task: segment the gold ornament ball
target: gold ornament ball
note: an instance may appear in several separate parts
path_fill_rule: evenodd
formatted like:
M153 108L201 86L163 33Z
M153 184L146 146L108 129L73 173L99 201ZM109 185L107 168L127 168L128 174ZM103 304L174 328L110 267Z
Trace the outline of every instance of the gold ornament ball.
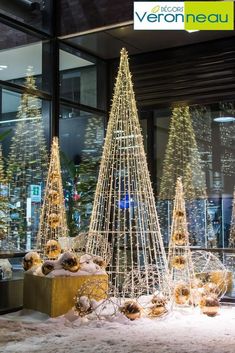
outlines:
M183 283L179 283L181 284L176 285L174 289L174 299L176 303L176 304L183 305L187 304L190 298L190 292L191 294L190 288L187 284Z
M61 247L57 240L50 239L46 244L46 250L45 248L46 256L50 259L57 259L61 252Z
M141 317L141 309L139 305L134 301L132 300L128 300L130 301L126 301L120 308L120 311L129 319L132 321L137 319Z
M54 263L53 265L52 261L45 261L42 265L42 272L45 276L54 270Z
M176 210L178 211L175 211L175 216L179 218L185 217L184 216L184 212L180 210Z
M184 269L186 264L186 260L184 256L175 256L174 258L173 256L172 263L171 261L172 267L173 267L178 270L180 270Z
M157 306L153 305L150 309L148 316L149 315L151 317L160 317L168 312L167 311L167 310L165 306Z
M57 171L52 171L50 175L53 182L59 181L58 180L60 175L59 174Z
M60 222L59 215L55 213L53 213L49 215L49 224L51 228L57 228L59 226Z
M59 194L58 192L54 190L50 190L49 193L49 198L52 204L54 205L58 205L60 202Z
M103 269L105 269L107 266L107 264L101 256L96 256L93 258L93 262L99 266Z
M81 265L80 265L78 257L74 254L70 252L66 252L64 253L63 253L59 260L59 261L61 265L64 270L67 270L71 272L76 272L80 269Z
M205 296L201 299L200 304L199 303L202 313L208 316L213 317L217 315L219 310L220 306L218 298L214 295L207 295L209 296Z
M151 301L152 305L150 308L148 315L151 317L159 317L161 316L167 312L166 304L167 302L166 298L162 295L154 295Z
M186 242L186 237L185 233L177 232L176 231L173 235L173 242L177 245L184 245Z
M25 271L26 271L35 266L37 266L41 265L41 261L42 263L40 256L37 252L32 252L34 251L30 252L29 252L24 256L23 261L23 267Z

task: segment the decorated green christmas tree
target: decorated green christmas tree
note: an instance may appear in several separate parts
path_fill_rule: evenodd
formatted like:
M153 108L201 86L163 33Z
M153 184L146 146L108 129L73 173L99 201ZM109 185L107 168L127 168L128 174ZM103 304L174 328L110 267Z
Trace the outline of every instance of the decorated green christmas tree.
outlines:
M64 199L62 182L60 161L59 152L58 138L54 136L51 151L50 161L44 197L43 205L41 211L40 222L39 229L37 237L37 249L41 250L45 256L46 247L49 240L54 240L58 241L60 237L61 238L68 237L68 232Z
M46 177L48 160L47 150L44 135L41 111L40 102L36 95L36 89L35 80L32 74L31 68L29 68L27 74L25 86L26 86L25 92L22 96L17 115L17 121L13 138L12 139L8 161L7 177L10 185L10 199L14 209L11 213L12 221L12 231L20 236L25 241L26 231L31 234L31 240L36 236L39 218L39 213L43 188ZM31 205L26 206L31 198ZM35 213L29 214L29 209Z
M113 287L114 294L133 297L145 293L151 293L158 289L166 295L170 295L168 279L168 270L166 257L159 226L152 187L149 174L135 99L126 49L122 49L118 74L115 86L113 99L97 184L88 236L87 252L102 256L108 264L108 271Z

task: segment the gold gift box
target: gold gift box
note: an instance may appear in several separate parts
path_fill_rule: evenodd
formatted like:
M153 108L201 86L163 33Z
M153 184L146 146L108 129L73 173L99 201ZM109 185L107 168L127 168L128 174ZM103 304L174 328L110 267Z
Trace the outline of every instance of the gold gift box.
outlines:
M74 276L65 276L49 278L48 277L36 276L31 274L25 273L24 279L23 302L24 308L42 312L47 314L51 317L56 317L64 314L70 310L74 305L74 299L79 289L84 288L83 295L86 295L86 290L92 293L92 299L98 300L105 299L108 287L108 275L96 275ZM92 286L95 288L90 288Z

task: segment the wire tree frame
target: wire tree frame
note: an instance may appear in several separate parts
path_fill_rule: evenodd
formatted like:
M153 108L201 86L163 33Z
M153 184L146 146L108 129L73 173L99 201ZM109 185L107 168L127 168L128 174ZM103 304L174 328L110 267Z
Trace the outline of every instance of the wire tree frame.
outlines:
M66 216L62 183L59 150L58 138L54 136L51 151L50 161L48 174L43 204L41 212L40 222L38 234L37 239L37 248L42 251L45 257L45 247L48 241L52 239L57 240L61 237L66 237L68 234L68 230Z
M192 289L195 284L195 277L190 248L189 241L189 236L186 215L186 211L183 188L182 180L179 176L176 183L176 187L174 205L172 224L171 229L171 233L169 245L168 261L171 279L171 283L173 284L173 289L178 283L183 283L189 287L189 291L192 291Z
M167 260L160 231L153 192L149 174L138 115L129 66L127 50L122 49L118 74L115 86L113 99L97 184L88 236L87 249L88 253L100 255L106 259L111 250L111 258L108 269L113 287L116 295L124 295L123 284L126 280L130 283L128 294L125 290L125 296L135 296L137 286L144 286L145 293L151 293L157 286L165 295L170 295L168 276ZM157 280L153 283L149 271L155 267L155 276ZM136 275L141 281L136 281Z

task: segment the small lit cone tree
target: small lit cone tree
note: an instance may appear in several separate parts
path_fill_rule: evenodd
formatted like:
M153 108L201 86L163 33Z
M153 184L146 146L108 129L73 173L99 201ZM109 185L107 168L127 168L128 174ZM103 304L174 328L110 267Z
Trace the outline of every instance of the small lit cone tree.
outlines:
M140 125L138 117L131 76L129 69L128 55L125 49L122 49L118 74L115 86L113 99L97 184L88 236L87 249L88 253L100 255L109 263L108 270L115 295L134 297L142 293L150 293L157 288L167 296L170 296L167 260L160 231L153 192L147 165Z
M46 246L48 241L53 239L57 241L61 237L66 237L68 234L66 215L63 191L61 174L61 170L59 153L58 138L54 137L51 150L50 162L49 167L45 191L44 196L43 205L41 211L40 222L38 234L37 239L37 249L41 250L45 257Z
M31 220L31 227L27 222L26 218L27 210L27 198L30 197L30 186L38 186L42 189L46 179L48 164L48 157L46 143L44 135L41 111L40 106L40 102L36 95L36 89L35 80L32 74L31 68L29 68L27 74L25 86L26 86L25 92L22 96L20 105L18 109L17 120L14 135L12 139L8 161L7 176L10 187L10 196L12 205L17 205L11 213L18 213L19 217L12 222L13 230L23 237L26 235L26 230L33 232L32 237L36 237L38 220L40 211L41 202L34 203L34 216Z
M183 190L182 179L177 177L174 205L170 240L169 244L168 261L171 279L171 282L173 286L173 296L175 303L180 304L187 304L191 298L191 303L193 303L192 299L192 295L193 287L195 284L195 278L189 242L189 236L187 224L185 203Z
M7 238L9 232L10 222L9 210L10 210L9 206L8 187L4 169L4 162L2 152L2 146L0 143L0 240Z
M201 163L191 119L190 111L188 106L180 106L173 109L170 127L169 137L164 160L162 178L160 185L159 200L162 205L162 201L172 201L174 198L174 186L176 183L178 177L182 176L182 182L183 182L189 226L192 245L206 245L205 232L211 231L211 225L204 221L208 217L204 216L207 214L206 206L207 202L205 176L202 170Z
M234 188L233 199L232 210L231 223L230 228L229 243L229 247L231 248L235 248L235 190Z

